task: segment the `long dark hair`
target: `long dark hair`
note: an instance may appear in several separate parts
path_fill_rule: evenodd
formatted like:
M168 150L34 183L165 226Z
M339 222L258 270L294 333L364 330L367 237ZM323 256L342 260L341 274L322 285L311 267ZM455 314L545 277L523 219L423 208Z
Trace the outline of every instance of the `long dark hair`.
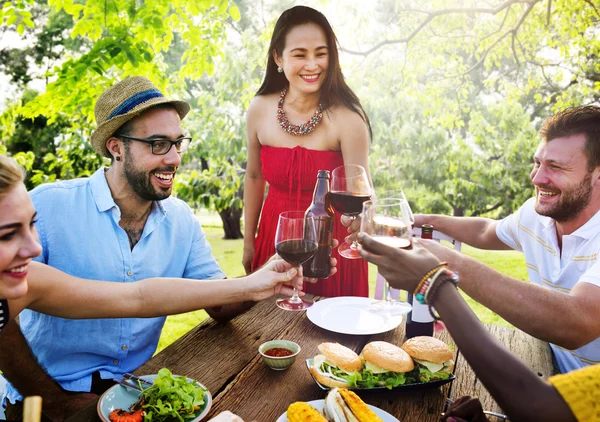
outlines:
M372 134L370 122L357 96L346 83L340 68L337 44L337 39L330 24L321 12L306 6L296 6L283 12L277 21L274 29L268 50L266 72L263 82L256 95L264 95L281 91L289 84L284 74L277 72L277 65L273 57L273 51L282 57L287 34L295 27L303 24L312 23L318 26L325 32L329 51L329 61L328 70L323 84L320 91L320 101L326 111L329 107L341 104L360 115L367 125L371 138Z

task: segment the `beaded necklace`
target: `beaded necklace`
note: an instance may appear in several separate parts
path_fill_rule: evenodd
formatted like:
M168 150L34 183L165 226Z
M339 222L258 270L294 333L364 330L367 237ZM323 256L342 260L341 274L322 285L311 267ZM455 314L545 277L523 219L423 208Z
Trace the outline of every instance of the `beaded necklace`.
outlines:
M295 125L289 122L283 108L284 99L287 92L287 88L284 88L281 92L280 97L278 102L277 117L279 124L284 131L292 135L299 136L307 134L313 131L322 119L323 113L323 106L321 102L311 118L306 122L299 125Z

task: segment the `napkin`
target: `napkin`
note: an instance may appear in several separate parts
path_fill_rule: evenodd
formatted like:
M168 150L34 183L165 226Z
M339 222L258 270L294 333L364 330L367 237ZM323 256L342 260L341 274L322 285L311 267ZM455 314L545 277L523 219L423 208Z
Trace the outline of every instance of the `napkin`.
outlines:
M469 396L463 396L455 401L447 410L441 420L444 422L489 422L489 421L484 414L482 406L480 402L477 398L473 398Z

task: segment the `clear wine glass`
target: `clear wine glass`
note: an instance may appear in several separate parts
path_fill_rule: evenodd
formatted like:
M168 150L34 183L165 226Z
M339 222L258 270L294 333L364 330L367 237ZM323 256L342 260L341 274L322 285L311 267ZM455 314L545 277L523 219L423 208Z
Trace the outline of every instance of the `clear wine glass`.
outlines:
M385 244L389 246L401 248L410 248L412 239L412 223L411 219L412 213L406 199L398 198L385 198L365 202L363 206L361 224L361 232L368 234L375 240ZM393 315L403 315L409 312L412 308L410 304L393 299L390 294L390 288L389 283L385 281L383 300L375 303L368 308L371 310L380 310L385 311Z
M314 219L309 216L305 216L305 211L287 211L279 215L275 239L275 248L278 255L283 259L295 267L299 267L314 256L317 251L318 245ZM299 297L298 290L294 288L293 296L288 298L281 298L276 300L277 306L283 309L296 311L305 310L313 304L313 301Z
M355 218L361 213L364 202L370 199L373 192L368 176L364 168L359 165L351 164L338 167L332 171L331 190L331 201L333 208L342 214ZM358 251L358 243L354 241L351 243L345 242L338 246L338 251L341 256L351 259L359 259L361 257Z

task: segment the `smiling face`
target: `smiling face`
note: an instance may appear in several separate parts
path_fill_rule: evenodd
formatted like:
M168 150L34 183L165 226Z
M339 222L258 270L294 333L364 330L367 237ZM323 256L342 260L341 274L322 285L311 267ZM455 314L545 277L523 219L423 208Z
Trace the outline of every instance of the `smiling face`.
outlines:
M318 92L323 84L326 77L329 64L329 52L326 35L320 26L313 23L308 23L296 26L289 31L285 39L285 47L280 57L273 51L275 61L283 70L291 89L309 94Z
M28 289L27 280L27 273L28 265L32 258L38 256L42 251L34 225L35 213L33 205L23 184L19 182L0 202L0 298L11 299L16 299L26 294Z
M578 228L594 215L598 208L597 189L598 170L588 171L588 158L584 151L586 140L585 135L577 134L540 143L534 157L534 167L530 175L532 181L535 187L536 195L535 211L539 214L553 218L558 223L575 222Z
M150 144L132 140L125 142L123 156L123 173L132 191L141 198L148 201L161 200L171 196L174 177L182 158L173 146L166 155L154 155ZM152 139L164 139L175 140L183 135L179 114L173 109L159 109L150 110L133 120L133 131L128 135L139 138Z

